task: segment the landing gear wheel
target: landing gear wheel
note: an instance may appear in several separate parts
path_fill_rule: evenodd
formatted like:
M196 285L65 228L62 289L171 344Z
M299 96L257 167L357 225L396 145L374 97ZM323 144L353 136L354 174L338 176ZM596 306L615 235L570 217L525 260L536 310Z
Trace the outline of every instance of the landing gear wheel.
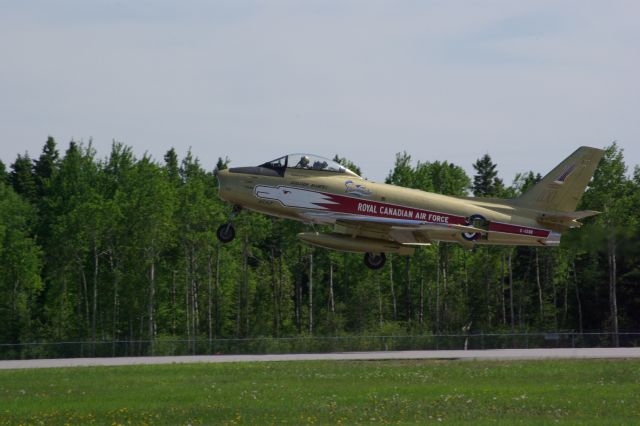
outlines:
M384 253L380 253L376 254L367 252L364 257L364 262L367 267L373 270L377 270L382 268L385 264L386 260L386 257Z
M232 241L235 237L235 229L232 223L221 224L217 230L216 234L219 241L223 243L227 243Z

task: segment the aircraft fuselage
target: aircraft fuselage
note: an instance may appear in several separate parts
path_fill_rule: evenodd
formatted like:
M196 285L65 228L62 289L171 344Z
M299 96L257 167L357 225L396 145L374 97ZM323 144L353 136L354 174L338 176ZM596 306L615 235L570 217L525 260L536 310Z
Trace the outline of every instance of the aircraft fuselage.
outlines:
M329 172L287 169L282 176L267 176L232 170L219 171L220 197L228 202L268 215L310 223L343 226L349 227L349 221L370 223L372 229L361 229L358 236L378 238L380 234L376 228L381 223L392 228L391 233L408 235L395 239L402 243L414 244L438 241L479 244L522 245L558 245L560 235L542 226L535 220L536 212L520 209L518 216L514 207L480 199L470 200L391 185L371 182L356 176L335 175ZM486 231L493 231L484 235L472 236L473 232L469 232L466 239L459 227L470 226L470 219L478 216L485 220ZM428 229L428 237L420 241L410 234L421 228Z

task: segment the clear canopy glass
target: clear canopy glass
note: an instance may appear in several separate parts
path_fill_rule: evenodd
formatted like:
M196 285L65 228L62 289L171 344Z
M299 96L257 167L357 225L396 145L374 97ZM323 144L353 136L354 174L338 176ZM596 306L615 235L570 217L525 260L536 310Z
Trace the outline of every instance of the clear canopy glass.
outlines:
M287 168L323 171L346 174L357 176L357 174L340 164L332 160L319 156L311 154L296 153L281 157L263 164L261 166L279 170Z

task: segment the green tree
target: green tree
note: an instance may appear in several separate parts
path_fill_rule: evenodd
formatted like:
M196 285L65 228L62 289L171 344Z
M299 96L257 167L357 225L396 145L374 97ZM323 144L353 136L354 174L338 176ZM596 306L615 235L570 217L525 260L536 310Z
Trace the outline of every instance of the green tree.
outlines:
M534 174L533 170L526 173L517 173L511 188L507 189L513 193L512 196L517 196L523 194L536 184L542 180L542 177L540 173Z
M186 336L199 336L205 329L210 338L219 330L214 322L218 320L220 289L220 254L214 231L222 220L221 206L213 192L216 187L212 175L205 172L197 159L189 151L180 166L182 184L177 193L177 208L174 218L177 235L177 260L184 265L181 269L184 275L186 304L182 310L186 316Z
M33 162L33 173L36 189L36 198L34 202L38 210L37 223L35 231L38 244L42 247L46 246L51 241L51 229L56 220L55 216L50 208L49 201L51 197L51 180L54 174L57 173L59 164L59 156L54 138L49 136L44 146L39 159ZM52 262L46 261L44 265L44 281L45 293L47 288L48 267Z
M463 196L467 194L467 189L470 184L470 180L463 168L447 162L434 161L436 162L417 163L415 170L416 181L421 182L415 186L419 188L446 195Z
M158 274L162 255L171 244L173 238L172 233L175 226L172 218L176 205L175 192L172 186L163 174L161 168L146 155L134 165L116 200L116 204L120 206L122 215L127 221L129 259L127 263L130 273L135 273L138 278L128 280L128 286L122 289L130 300L127 310L129 324L136 323L142 318L146 319L146 336L152 340L157 334L158 288Z
M230 162L230 160L227 156L223 161L222 157L219 157L214 170L216 171L219 170L223 170L227 169Z
M123 305L128 309L129 301L123 295L122 286L129 281L135 260L140 258L139 254L132 245L130 224L123 212L126 206L124 202L136 161L130 148L114 141L109 158L101 165L99 175L99 186L102 197L104 213L102 217L103 232L101 236L102 244L101 252L105 259L106 268L102 276L102 310L105 320L101 332L116 340L121 337L129 324L122 318Z
M34 303L42 288L40 273L41 264L40 251L35 242L30 236L31 231L30 227L35 213L33 207L14 192L12 188L0 181L0 321L3 325L0 329L0 342L5 343L16 343L38 338L39 326L33 320L34 313L33 309Z
M401 153L397 153L394 166L385 180L385 183L390 184L407 187L413 187L414 183L414 171L411 162L411 156L406 152Z
M49 313L57 329L56 334L60 336L77 337L95 335L95 321L97 317L98 295L98 283L97 270L99 266L100 218L104 213L102 209L101 197L98 191L98 165L95 160L95 152L90 144L86 147L71 141L58 170L51 179L50 198L47 203L55 219L51 227L50 241L45 246L46 258L52 260L46 271L50 274L47 295L53 299L49 304Z
M627 169L623 155L623 151L615 142L605 149L605 153L582 200L582 208L603 212L592 220L591 232L586 235L600 247L606 247L609 295L609 326L614 335L614 344L618 345L619 320L618 305L618 262L620 242L628 238L629 232L637 226L639 220L637 210L633 211L634 191L633 181L627 177Z
M172 147L165 155L164 157L166 174L171 182L178 182L180 178L179 173L178 157L174 148Z
M11 184L16 193L21 195L30 202L35 202L37 194L37 190L36 181L33 172L33 166L32 161L27 152L23 155L19 154L16 160L11 166L12 169L9 178Z
M341 157L337 154L336 154L332 160L338 163L357 174L357 175L362 176L362 172L359 166L358 166L347 158Z
M475 197L496 197L500 195L504 188L504 185L501 179L497 177L498 173L496 169L497 165L492 160L489 154L486 154L477 160L473 165L473 168L477 171L473 178L473 183L472 190Z
M72 142L60 160L52 137L48 139L38 160L34 162L20 154L0 192L0 319L5 325L0 333L0 341L87 339L143 339L223 337L365 334L458 333L471 324L471 331L582 329L634 329L638 327L640 263L640 167L629 177L620 147L610 146L579 208L603 211L602 215L584 220L584 229L566 231L561 248L484 247L468 252L455 244L437 243L417 249L412 257L389 255L386 267L374 273L363 266L361 255L308 247L300 243L296 234L307 229L303 223L271 218L245 210L234 219L238 239L222 246L215 237L216 227L227 220L228 206L218 198L215 171L226 168L229 160L221 156L214 170L206 170L190 151L181 162L172 148L159 163L146 156L137 160L128 146L114 142L109 157L98 161L91 145ZM445 161L412 163L409 153L398 153L386 182L448 195L465 196L472 183L462 168ZM483 196L514 197L528 190L541 176L531 172L519 174L507 189L497 177L497 166L481 157L476 168ZM335 158L356 172L361 172L349 160ZM131 344L128 351L138 351L141 346ZM0 163L0 186L4 183Z
M7 172L5 164L0 160L0 182L2 182L6 184L9 184L9 176Z
M49 136L43 148L42 153L39 158L33 162L33 171L36 187L37 195L41 198L45 196L46 187L54 172L57 166L57 163L59 159L59 154L56 148L56 143L53 137Z

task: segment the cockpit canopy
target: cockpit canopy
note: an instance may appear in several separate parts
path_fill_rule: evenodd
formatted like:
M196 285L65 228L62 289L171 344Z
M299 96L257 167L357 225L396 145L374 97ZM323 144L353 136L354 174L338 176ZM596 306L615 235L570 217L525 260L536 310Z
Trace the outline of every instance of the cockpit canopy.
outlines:
M337 162L316 155L299 153L297 154L290 154L262 164L259 166L282 172L286 169L297 169L312 170L346 174L354 176L358 176L357 174Z

